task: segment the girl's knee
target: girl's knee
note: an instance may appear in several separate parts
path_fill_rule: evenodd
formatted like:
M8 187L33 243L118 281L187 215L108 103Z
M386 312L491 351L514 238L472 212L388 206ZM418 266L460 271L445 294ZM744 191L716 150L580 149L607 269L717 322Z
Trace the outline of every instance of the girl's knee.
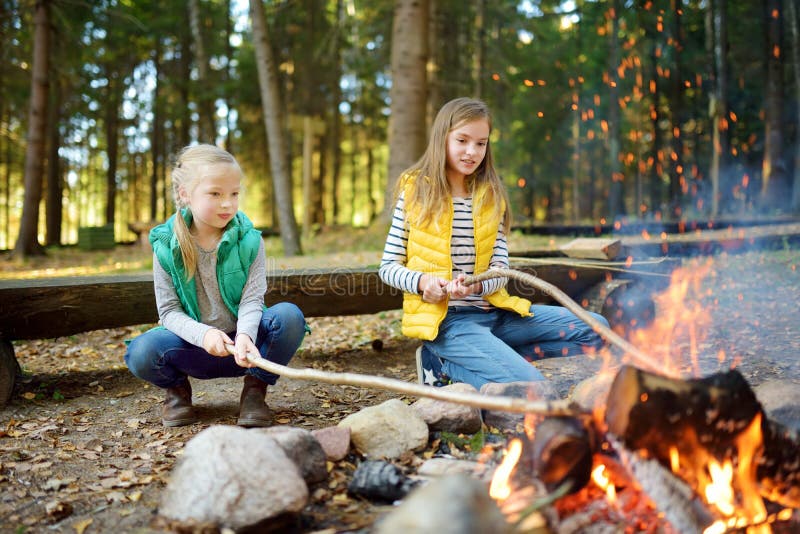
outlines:
M271 307L272 312L279 323L282 330L288 334L300 337L304 335L306 323L304 315L298 306L292 303L282 302Z
M131 373L140 378L144 371L152 366L153 355L154 353L147 340L140 336L131 341L124 356L124 360Z
M609 327L609 321L602 315L598 313L592 312L591 312L593 317L603 325L606 327Z

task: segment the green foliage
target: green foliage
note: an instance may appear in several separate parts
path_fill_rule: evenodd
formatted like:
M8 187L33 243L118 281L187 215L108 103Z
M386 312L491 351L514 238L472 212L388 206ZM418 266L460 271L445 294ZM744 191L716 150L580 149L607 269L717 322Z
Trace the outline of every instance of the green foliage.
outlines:
M429 22L431 72L428 104L431 114L450 97L480 94L494 111L493 151L498 168L512 192L512 211L564 219L572 210L571 191L578 185L581 218L595 222L604 211L611 180L609 118L611 107L621 105L620 150L626 211L651 219L668 201L669 183L680 183L679 201L689 216L707 216L712 145L708 107L713 78L706 46L708 1L682 0L679 20L669 0L623 2L617 35L609 36L610 2L577 0L569 13L561 0L468 2L439 0ZM58 103L48 140L59 139L64 242L75 243L78 227L103 225L107 187L117 187L117 240L130 239L124 225L131 220L162 219L172 211L168 158L185 144L198 141L198 105L209 97L216 102L217 139L238 157L247 176L251 193L246 209L259 224L274 225L274 198L250 23L244 4L215 0L201 1L203 45L209 59L209 80L199 84L186 2L109 0L74 2L52 1L51 101ZM383 201L386 174L393 2L342 2L334 0L266 2L266 14L287 123L284 129L293 172L297 215L310 208L302 205L303 133L295 125L299 117L311 114L325 127L313 142L314 189L320 191L322 216L315 226L369 224ZM731 166L726 169L738 203L730 210L747 211L758 194L764 144L764 12L758 2L730 1L728 7ZM0 242L9 248L19 225L27 129L34 10L16 0L0 0ZM787 163L800 135L791 112L785 113ZM680 172L670 160L674 132L681 134ZM619 102L610 102L609 71L619 74ZM118 145L116 172L107 179L110 142ZM785 95L797 95L786 52ZM612 36L620 46L620 65L609 65ZM787 97L787 111L799 104Z
M467 450L474 453L479 453L485 444L486 440L487 439L482 428L480 431L470 436L466 436L463 434L453 434L455 433L445 431L441 432L441 439L454 447Z

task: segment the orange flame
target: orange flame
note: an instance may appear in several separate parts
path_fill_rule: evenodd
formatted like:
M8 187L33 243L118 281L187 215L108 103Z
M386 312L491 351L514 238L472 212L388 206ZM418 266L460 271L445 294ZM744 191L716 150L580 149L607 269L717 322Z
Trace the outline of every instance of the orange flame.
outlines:
M691 478L696 478L697 492L723 517L712 523L703 534L720 534L734 528L746 528L748 534L768 533L772 531L767 521L776 520L767 516L765 505L759 493L756 477L756 459L763 444L761 429L761 415L757 414L745 430L735 439L736 461L732 458L716 459L702 446L694 435L687 436L687 442L691 443L691 457L687 454L682 463L677 450L670 450L671 466L674 472L682 471Z
M600 464L592 470L591 477L596 485L606 492L607 499L612 503L616 502L616 487L611 481L609 477L605 472L607 466Z
M489 492L491 497L496 500L503 500L509 497L511 493L511 488L509 482L511 474L521 455L522 449L522 443L520 439L515 438L510 442L503 460L501 464L496 470L491 483Z
M687 372L697 375L699 371L699 349L710 322L710 314L700 301L702 294L702 281L711 269L711 261L704 263L676 269L672 274L670 285L661 293L653 297L659 313L659 320L654 322L647 328L632 332L631 340L634 345L648 348L650 355L657 361L664 362L664 373L671 376L679 376Z

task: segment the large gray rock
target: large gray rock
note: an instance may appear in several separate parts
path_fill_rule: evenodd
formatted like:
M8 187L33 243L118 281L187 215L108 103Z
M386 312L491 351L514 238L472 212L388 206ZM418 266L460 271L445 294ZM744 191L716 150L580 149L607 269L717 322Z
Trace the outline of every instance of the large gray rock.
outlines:
M368 407L346 417L340 422L338 426L350 428L352 444L367 457L375 459L380 458L390 459L399 457L405 452L423 449L427 444L429 434L427 424L414 410L399 399L391 399L376 406Z
M509 526L493 499L488 495L488 485L463 474L457 474L438 479L414 491L394 510L378 522L375 529L375 534L398 534L403 533L426 534L482 534L486 533L501 534L511 531Z
M240 529L258 524L270 518L286 513L297 513L307 504L308 490L298 468L274 439L261 432L233 426L213 426L201 432L186 444L182 457L173 471L170 481L163 493L159 512L162 516L181 522L211 523L221 528Z
M611 385L617 373L605 372L591 376L577 384L569 396L571 400L583 408L590 411L605 406Z
M754 388L754 393L771 419L787 427L800 431L800 384L791 380L782 379L767 381Z
M415 402L411 406L423 419L427 423L429 430L471 434L478 432L482 426L481 409L456 403L427 398L423 398ZM441 388L444 390L463 393L478 393L474 387L465 383L454 383Z

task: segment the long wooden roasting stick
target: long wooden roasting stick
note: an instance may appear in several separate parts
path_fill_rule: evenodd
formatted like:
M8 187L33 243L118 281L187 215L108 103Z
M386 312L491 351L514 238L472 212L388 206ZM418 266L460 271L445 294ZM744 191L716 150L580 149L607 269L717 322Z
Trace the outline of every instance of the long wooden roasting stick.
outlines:
M247 361L264 370L288 378L313 381L339 385L346 385L387 390L403 394L451 402L478 408L501 411L570 416L582 415L584 411L574 403L565 400L549 401L536 401L504 396L490 396L477 393L458 392L435 387L421 385L390 378L353 373L336 373L307 368L293 368L280 365L249 353ZM233 350L233 346L228 346L229 351Z
M490 396L477 393L457 392L384 377L351 373L335 373L307 368L291 368L261 358L259 354L248 353L247 358L250 363L266 371L288 378L321 382L330 384L382 389L402 394L451 402L478 408L500 411L530 413L557 416L581 416L588 415L587 411L571 401L563 400L550 401L532 400L503 396ZM621 348L631 355L641 366L654 371L654 365L646 355L599 322L568 296L554 286L535 277L512 269L492 269L477 276L466 278L467 285L492 278L503 277L513 278L548 293L588 324L605 339ZM226 345L229 352L233 353L234 346Z

